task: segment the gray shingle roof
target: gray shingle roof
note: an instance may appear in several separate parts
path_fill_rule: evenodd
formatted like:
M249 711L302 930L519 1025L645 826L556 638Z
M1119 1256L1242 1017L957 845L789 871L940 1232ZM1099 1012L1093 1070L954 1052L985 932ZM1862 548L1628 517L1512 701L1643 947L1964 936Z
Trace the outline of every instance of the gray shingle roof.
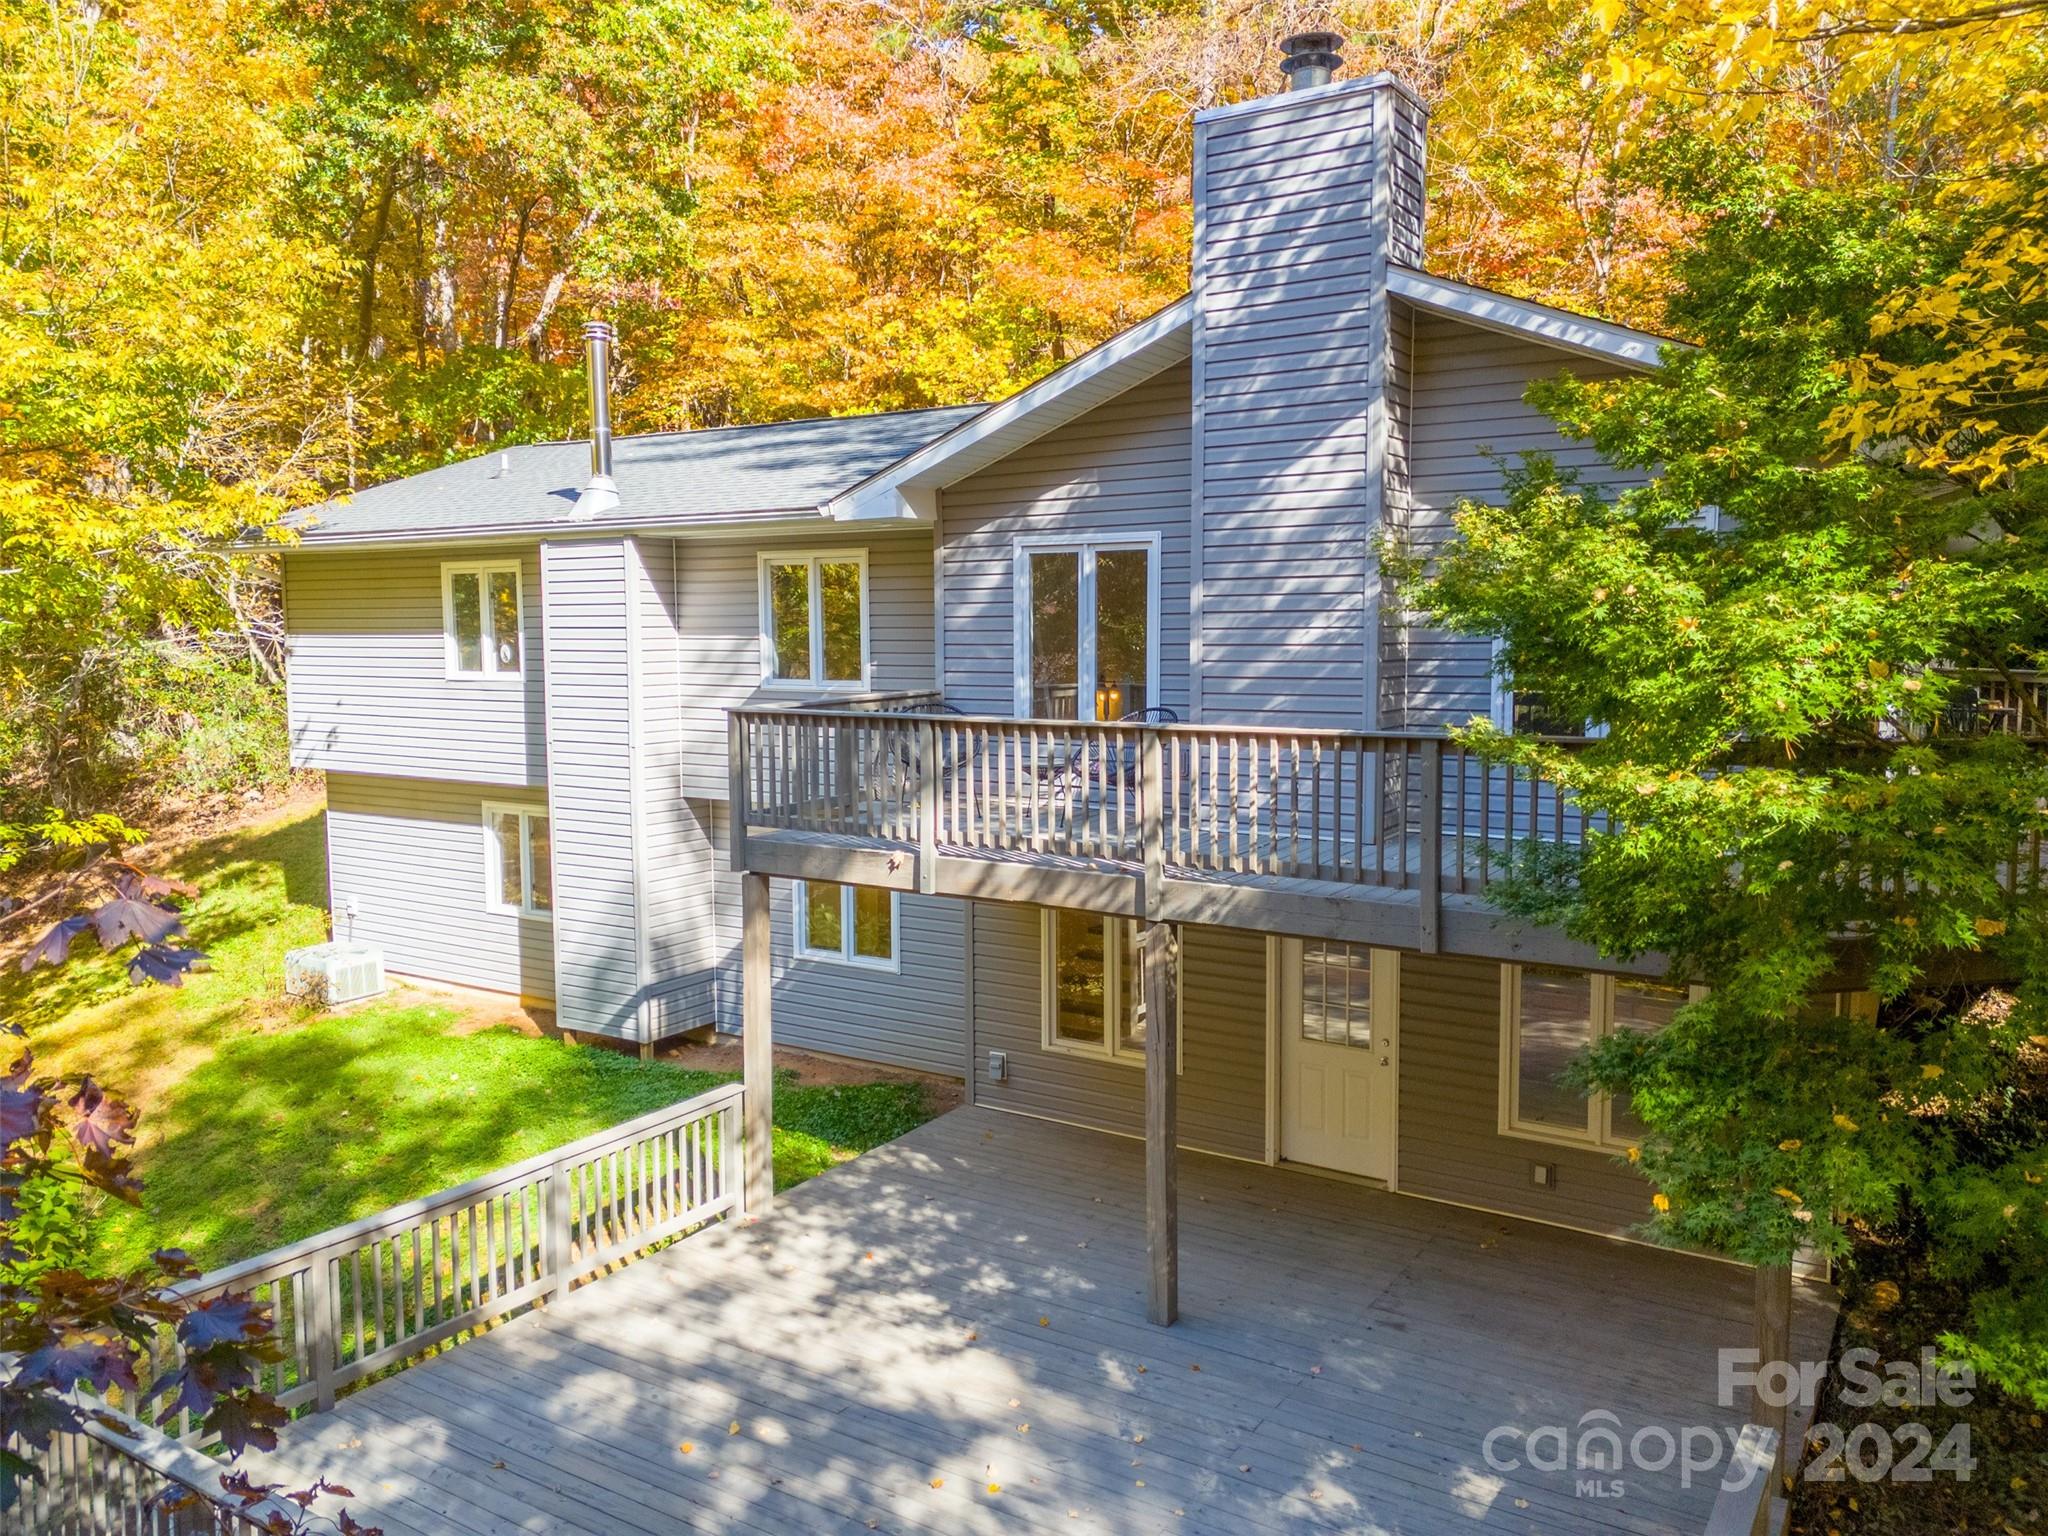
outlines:
M519 446L393 481L298 512L291 520L305 543L381 538L433 539L536 534L564 528L679 526L804 513L939 437L983 408L968 406L617 438L614 447L617 512L602 519L571 522L568 515L590 472L588 441Z

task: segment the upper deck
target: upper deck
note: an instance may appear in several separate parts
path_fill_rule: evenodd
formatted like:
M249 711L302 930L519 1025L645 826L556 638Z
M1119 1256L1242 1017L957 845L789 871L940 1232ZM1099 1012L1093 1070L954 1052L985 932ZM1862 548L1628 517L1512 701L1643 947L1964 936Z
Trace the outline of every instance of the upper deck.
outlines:
M1587 821L1568 793L1526 771L1488 763L1442 734L1378 734L1213 725L1150 725L977 717L946 713L931 695L903 695L842 707L733 711L729 738L735 867L765 874L970 898L1062 906L1157 921L1221 925L1400 948L1585 965L1596 960L1589 948L1500 912L1486 894L1520 861L1579 841Z

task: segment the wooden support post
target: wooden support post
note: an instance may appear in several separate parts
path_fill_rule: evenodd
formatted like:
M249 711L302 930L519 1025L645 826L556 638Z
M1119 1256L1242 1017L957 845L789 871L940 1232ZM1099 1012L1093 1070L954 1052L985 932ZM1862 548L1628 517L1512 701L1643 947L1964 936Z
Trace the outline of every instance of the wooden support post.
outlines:
M1157 1325L1171 1325L1178 1317L1178 1231L1177 1208L1178 967L1179 935L1172 924L1153 922L1142 927L1139 949L1146 1020L1145 1067L1146 1139L1146 1212L1148 1267L1148 1319Z
M750 871L742 875L742 991L744 1131L744 1194L749 1217L766 1215L773 1204L772 1126L773 1104L771 922L769 877Z
M1767 1376L1779 1375L1771 1371L1772 1362L1791 1362L1792 1277L1789 1266L1758 1266L1755 1276L1755 1343L1759 1358L1757 1370ZM1786 1462L1786 1441L1790 1413L1786 1405L1773 1406L1765 1402L1753 1386L1750 1420L1775 1432L1777 1451L1768 1479L1774 1495Z

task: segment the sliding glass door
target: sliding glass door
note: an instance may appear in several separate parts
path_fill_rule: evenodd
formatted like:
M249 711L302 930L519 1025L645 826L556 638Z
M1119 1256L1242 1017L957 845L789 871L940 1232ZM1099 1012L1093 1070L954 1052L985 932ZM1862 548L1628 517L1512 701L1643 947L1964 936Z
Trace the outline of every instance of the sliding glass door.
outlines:
M1116 720L1151 706L1156 702L1157 543L1020 540L1017 553L1018 623L1017 710L1033 718Z

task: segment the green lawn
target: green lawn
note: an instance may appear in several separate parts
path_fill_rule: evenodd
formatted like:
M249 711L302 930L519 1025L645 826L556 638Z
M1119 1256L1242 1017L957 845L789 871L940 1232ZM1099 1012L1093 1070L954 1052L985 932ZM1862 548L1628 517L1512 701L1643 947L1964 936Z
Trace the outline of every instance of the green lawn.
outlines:
M91 1071L141 1108L142 1209L109 1208L100 1238L108 1262L133 1262L159 1246L179 1246L210 1268L447 1186L709 1088L730 1078L532 1036L441 999L376 1002L335 1017L286 1005L278 996L285 950L324 938L324 818L316 810L197 846L175 868L202 890L187 914L191 942L209 953L214 968L177 988L130 988L122 965L83 938L64 969L0 975L0 1014L25 1024L43 1070ZM921 1086L904 1082L799 1087L785 1078L776 1094L776 1182L782 1188L915 1127L930 1113Z

